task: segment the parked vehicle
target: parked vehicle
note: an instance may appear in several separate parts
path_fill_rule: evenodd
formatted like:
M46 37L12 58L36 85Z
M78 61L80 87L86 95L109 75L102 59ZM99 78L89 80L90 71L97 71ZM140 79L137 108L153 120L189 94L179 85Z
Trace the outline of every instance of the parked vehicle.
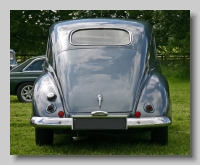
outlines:
M107 19L82 19L59 22L52 25L49 31L49 35L47 47L47 58L44 64L44 74L37 79L35 83L33 92L32 113L30 123L35 129L36 145L52 145L54 134L69 133L79 134L71 139L81 139L84 133L89 136L92 132L96 131L100 133L107 132L112 134L120 132L125 133L135 131L143 130L151 132L151 140L156 143L164 145L168 144L168 126L172 123L171 112L172 114L168 82L161 72L159 63L156 52L156 45L152 27L148 22L135 20Z
M33 85L36 79L43 73L43 69L42 64L44 63L45 57L46 56L36 56L38 57L34 57L27 60L23 63L19 65L10 71L10 95L17 95L19 101L22 102L31 102L32 100Z
M10 70L17 66L18 64L16 57L16 54L14 50L12 49L10 49Z

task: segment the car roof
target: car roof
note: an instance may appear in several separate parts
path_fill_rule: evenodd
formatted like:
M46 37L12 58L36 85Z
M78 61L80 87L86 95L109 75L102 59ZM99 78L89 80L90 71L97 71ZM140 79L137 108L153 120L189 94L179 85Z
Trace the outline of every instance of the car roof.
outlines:
M123 25L124 27L132 25L137 26L142 26L140 25L147 27L151 27L150 23L148 21L132 19L125 19L109 18L93 18L91 19L81 19L69 20L59 21L53 24L50 28L50 30L55 27L58 27L66 25L73 25L75 27L80 27L86 25L91 25L89 26L96 25L96 26L100 24L106 25L111 24Z
M49 34L50 36L52 32L54 33L58 33L58 31L62 32L62 31L67 33L73 30L79 29L96 28L116 28L127 29L131 31L132 31L133 27L134 29L136 28L143 33L144 31L147 36L150 36L152 32L153 27L152 26L148 21L132 19L125 19L107 18L108 19L102 18L93 18L91 19L81 19L71 20L59 21L53 24L52 25L49 29Z
M147 21L131 19L123 19L103 18L93 18L91 19L82 19L70 20L60 21L55 23L50 27L49 32L49 36L51 36L51 42L53 43L55 50L54 48L55 55L56 55L65 50L72 49L77 49L78 47L71 44L68 40L63 40L67 37L69 38L73 31L81 29L105 28L119 29L123 29L127 30L133 34L137 33L141 33L141 35L145 37L142 38L144 43L146 39L146 37L149 42L151 40L153 29L152 25Z
M16 53L15 52L13 49L10 49L10 52Z

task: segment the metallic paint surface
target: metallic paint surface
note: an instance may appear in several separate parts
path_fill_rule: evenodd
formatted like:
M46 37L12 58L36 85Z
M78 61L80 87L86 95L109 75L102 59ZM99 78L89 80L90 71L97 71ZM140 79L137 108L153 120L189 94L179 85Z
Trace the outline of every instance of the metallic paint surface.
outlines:
M141 53L128 49L112 48L107 49L94 49L74 50L65 51L58 55L56 65L60 67L57 68L57 75L63 94L65 100L69 107L68 112L91 112L99 109L98 103L96 98L99 93L101 93L104 99L101 105L101 110L109 112L131 112L135 99L137 91L142 79L142 75L144 74L144 60L141 60Z
M161 127L170 125L172 123L171 114L171 105L168 82L160 71L160 67L155 53L149 50L154 46L151 44L152 38L152 26L145 22L129 21L106 19L88 19L86 20L77 20L55 23L50 29L49 35L52 41L53 60L52 64L46 61L45 70L46 74L37 79L34 89L33 108L33 113L30 121L32 126L36 127L61 128L71 128L73 116L91 116L91 113L99 110L99 104L97 97L100 93L103 97L101 104L101 110L108 113L107 118L113 115L119 117L125 115L127 118L127 128L150 127ZM123 28L129 30L132 38L131 43L125 46L75 46L70 44L70 35L74 30L86 28ZM57 109L53 114L46 114L46 107L50 104L46 97L50 93L55 93L58 97L52 102L56 105ZM149 113L144 111L144 106L146 102L150 102L154 108L154 113ZM57 114L60 110L65 112L64 118L59 118ZM141 118L135 118L135 111L141 112Z

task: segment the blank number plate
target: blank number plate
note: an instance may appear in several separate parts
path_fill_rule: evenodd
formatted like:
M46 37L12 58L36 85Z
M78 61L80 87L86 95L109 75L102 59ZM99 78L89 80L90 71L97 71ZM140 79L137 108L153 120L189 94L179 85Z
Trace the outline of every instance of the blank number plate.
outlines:
M126 129L127 127L127 123L126 118L73 118L73 130L106 130L111 129L109 130Z

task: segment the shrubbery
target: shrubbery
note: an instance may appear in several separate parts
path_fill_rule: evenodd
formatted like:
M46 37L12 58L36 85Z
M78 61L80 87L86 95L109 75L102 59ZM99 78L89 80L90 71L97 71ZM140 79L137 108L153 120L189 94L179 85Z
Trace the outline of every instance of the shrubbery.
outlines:
M186 60L182 60L184 61L168 61L161 63L161 65L162 73L167 77L165 78L172 79L179 79L183 81L184 80L190 80L190 61Z

